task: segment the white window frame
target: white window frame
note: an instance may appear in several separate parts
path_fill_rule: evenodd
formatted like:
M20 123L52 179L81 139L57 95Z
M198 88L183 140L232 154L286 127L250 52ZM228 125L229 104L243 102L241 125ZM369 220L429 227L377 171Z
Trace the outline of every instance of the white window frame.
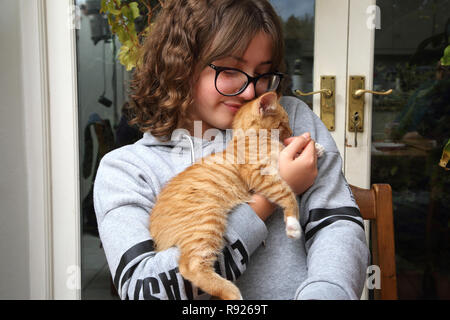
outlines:
M366 75L366 85L371 86L372 81L373 51L373 31L365 27L367 17L365 9L376 0L316 0L315 19L314 78L314 91L320 90L320 76L335 76L335 130L330 132L335 141L343 160L343 173L350 184L364 188L369 188L370 176L370 155L367 163L367 152L370 152L371 113L367 110L371 103L371 97L366 96L365 129L363 135L358 134L358 148L349 147L348 141L352 141L353 135L347 131L348 99L348 83L349 75ZM313 101L313 110L320 118L320 95L315 95ZM365 220L366 240L369 244L370 222ZM368 290L365 286L361 299L368 299ZM364 28L360 25L364 19ZM369 59L360 59L368 55ZM365 37L362 41L359 37ZM366 161L361 165L360 161Z
M27 160L29 185L29 201L30 299L81 299L80 257L79 180L77 95L77 79L75 37L75 30L71 21L72 0L20 0L22 16L22 48L26 130L25 135L28 152Z

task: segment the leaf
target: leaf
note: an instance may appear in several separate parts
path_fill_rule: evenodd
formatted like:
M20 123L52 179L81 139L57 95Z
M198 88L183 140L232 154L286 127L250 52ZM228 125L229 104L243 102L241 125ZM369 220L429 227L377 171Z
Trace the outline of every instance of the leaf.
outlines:
M440 160L439 165L440 166L446 169L446 170L450 170L450 169L447 168L448 163L450 159L450 139L449 139L443 150L442 155Z
M442 66L450 66L450 45L446 47L444 51L444 54L440 61Z
M132 18L133 20L139 17L140 16L140 12L138 7L138 3L137 2L133 2L129 4L131 10L132 16Z
M132 57L132 51L129 47L125 46L122 46L120 51L119 54L119 60L121 63L121 64L125 66L127 71L129 71L134 67L134 63Z
M123 44L122 46L129 48L132 48L134 45L132 41L130 40L126 40Z
M129 7L127 6L123 6L121 9L121 13L122 13L124 17L130 18L131 16L131 12Z
M140 39L141 40L149 35L148 34L152 31L153 22L145 27L143 31L138 35L136 31L135 19L141 16L139 8L139 4L144 2L144 0L129 0L125 1L117 0L101 0L102 12L108 15L108 22L111 27L112 33L116 34L121 44L120 49L116 56L120 63L126 67L127 71L129 71L141 63L142 55L139 54L141 49ZM160 6L164 1L162 0L158 0Z
M395 167L392 167L390 171L390 175L393 176L398 172L398 166L393 166Z
M106 5L106 8L108 12L112 13L113 11L117 11L115 4L113 1L109 1ZM114 14L117 15L117 13ZM119 13L120 15L120 12Z
M110 13L114 15L116 15L116 16L121 14L121 10L113 9L112 9L108 11L110 12Z
M101 8L99 12L102 13L106 13L106 0L101 0Z
M118 29L116 33L120 42L123 44L127 39L128 34L127 36L125 29L121 28L119 29Z

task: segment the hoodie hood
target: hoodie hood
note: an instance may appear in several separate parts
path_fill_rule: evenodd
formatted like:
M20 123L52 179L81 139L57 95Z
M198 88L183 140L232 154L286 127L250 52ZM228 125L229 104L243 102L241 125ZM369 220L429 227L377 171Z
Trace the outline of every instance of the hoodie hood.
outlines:
M181 156L188 154L190 155L190 161L192 165L197 160L214 152L219 152L225 149L226 146L232 137L232 129L223 130L217 129L213 129L212 132L208 130L206 133L207 136L215 136L214 140L210 141L206 139L190 135L189 131L185 129L175 129L172 134L170 140L164 141L160 141L159 139L148 132L144 133L143 138L135 143L149 147L155 147L160 150L172 153L175 153ZM209 135L208 132L214 133Z

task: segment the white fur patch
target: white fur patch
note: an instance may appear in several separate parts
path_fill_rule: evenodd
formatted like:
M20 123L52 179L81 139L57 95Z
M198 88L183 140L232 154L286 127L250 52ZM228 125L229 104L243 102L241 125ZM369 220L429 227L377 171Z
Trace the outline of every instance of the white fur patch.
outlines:
M319 143L315 143L315 146L317 157L321 157L324 153L325 151L324 147L320 144Z
M286 233L289 238L297 239L300 238L301 232L301 228L299 222L296 218L289 216L286 221Z

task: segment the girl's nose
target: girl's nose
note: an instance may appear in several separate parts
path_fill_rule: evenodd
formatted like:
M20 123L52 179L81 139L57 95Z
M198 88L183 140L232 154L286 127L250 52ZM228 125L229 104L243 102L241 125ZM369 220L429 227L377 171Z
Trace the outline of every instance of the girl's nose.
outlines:
M255 87L253 83L249 83L246 89L241 93L238 96L248 101L254 99L256 95L255 91Z

